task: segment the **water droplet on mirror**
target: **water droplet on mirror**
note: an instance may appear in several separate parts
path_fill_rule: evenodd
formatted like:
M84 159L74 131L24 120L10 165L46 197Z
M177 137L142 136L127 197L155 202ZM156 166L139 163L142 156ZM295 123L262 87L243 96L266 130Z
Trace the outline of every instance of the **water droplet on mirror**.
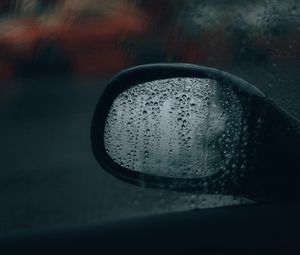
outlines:
M231 90L221 86L215 81L209 79L191 78L173 78L148 82L131 87L128 91L123 92L131 102L131 105L123 103L125 97L117 97L109 114L105 130L105 145L110 156L117 162L125 162L129 169L163 176L176 177L196 178L210 175L222 170L225 165L232 167L234 162L234 158L238 156L241 150L236 149L241 145L239 137L243 137L240 133L248 131L243 129L242 118L242 108L238 98Z

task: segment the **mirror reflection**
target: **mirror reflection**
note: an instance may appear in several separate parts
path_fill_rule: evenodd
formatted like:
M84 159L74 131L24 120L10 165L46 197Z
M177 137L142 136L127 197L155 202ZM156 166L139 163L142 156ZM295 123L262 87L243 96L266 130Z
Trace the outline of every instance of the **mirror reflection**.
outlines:
M229 164L233 169L238 153L243 123L242 114L242 107L237 95L227 86L223 85L212 79L196 78L170 78L142 83L132 87L121 94L116 98L109 112L105 128L105 149L112 159L118 164L133 170L144 173L168 177L185 178L196 178L209 176L227 169Z

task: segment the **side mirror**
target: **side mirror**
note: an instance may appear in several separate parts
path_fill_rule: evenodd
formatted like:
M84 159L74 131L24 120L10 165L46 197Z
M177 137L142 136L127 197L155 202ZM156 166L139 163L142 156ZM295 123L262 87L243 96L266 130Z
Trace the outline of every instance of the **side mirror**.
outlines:
M180 191L243 196L256 201L293 201L298 198L298 187L300 150L299 122L282 110L252 85L230 74L211 68L187 64L151 64L128 69L117 74L108 84L97 105L92 122L91 137L93 152L101 167L118 178L134 184L148 187L170 189Z

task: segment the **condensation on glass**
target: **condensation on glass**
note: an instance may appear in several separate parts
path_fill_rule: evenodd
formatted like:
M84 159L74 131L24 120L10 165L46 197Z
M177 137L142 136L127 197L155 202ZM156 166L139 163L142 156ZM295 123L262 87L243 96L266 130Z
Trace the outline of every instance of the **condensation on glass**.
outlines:
M146 82L132 87L121 94L116 98L109 112L105 128L105 147L107 152L116 163L130 169L144 173L162 176L182 178L196 178L210 176L221 171L228 169L229 165L234 166L237 156L240 152L240 141L243 123L241 102L230 88L211 79L193 78L171 78Z

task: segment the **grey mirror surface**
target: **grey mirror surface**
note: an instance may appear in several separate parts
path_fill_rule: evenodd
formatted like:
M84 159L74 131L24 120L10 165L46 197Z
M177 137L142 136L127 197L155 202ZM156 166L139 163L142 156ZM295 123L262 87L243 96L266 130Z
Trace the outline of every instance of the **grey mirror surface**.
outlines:
M234 169L235 159L239 153L239 146L243 123L242 115L243 111L238 97L229 87L223 86L214 80L201 78L187 78L172 78L152 81L135 85L122 93L115 99L108 114L104 136L105 149L110 157L118 164L122 166L138 172L160 176L182 178L197 178L206 177L227 169L230 164Z

